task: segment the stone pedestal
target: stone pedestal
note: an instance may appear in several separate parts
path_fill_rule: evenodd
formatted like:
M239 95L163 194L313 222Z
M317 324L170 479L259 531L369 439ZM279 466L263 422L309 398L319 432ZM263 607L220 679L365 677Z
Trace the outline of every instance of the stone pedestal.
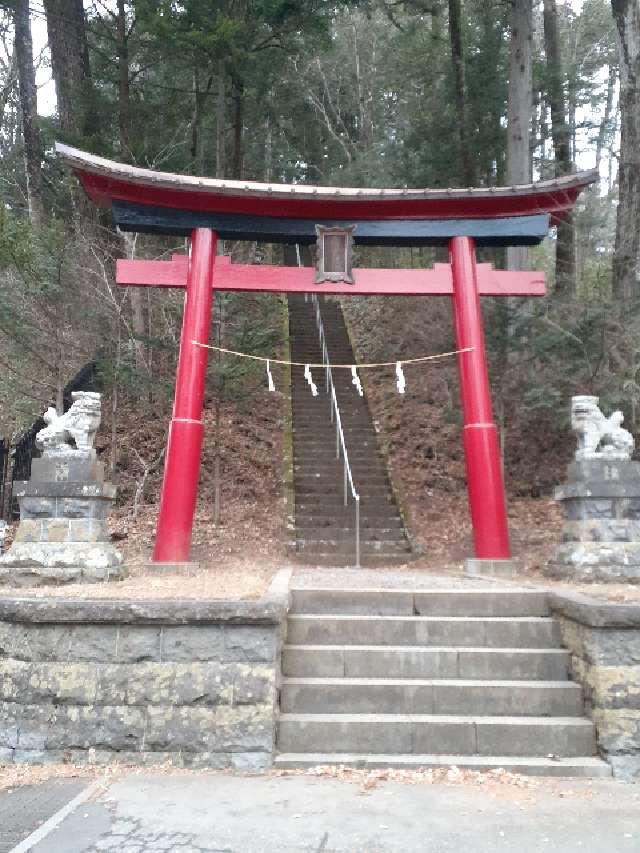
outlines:
M80 450L65 447L45 450L43 458L33 460L31 480L14 483L13 493L18 499L20 507L20 522L13 544L6 554L0 556L0 583L15 585L31 585L78 582L93 582L122 579L122 557L111 543L107 522L108 514L116 492L115 486L105 482L103 468L93 449Z
M640 583L640 463L624 459L610 459L604 458L578 460L569 465L567 483L556 489L555 498L563 504L565 516L562 532L562 542L544 571L549 576L580 581L624 581Z

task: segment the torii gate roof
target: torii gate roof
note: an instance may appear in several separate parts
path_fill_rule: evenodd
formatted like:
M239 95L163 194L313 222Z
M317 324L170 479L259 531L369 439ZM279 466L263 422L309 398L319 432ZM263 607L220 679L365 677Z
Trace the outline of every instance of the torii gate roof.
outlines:
M75 172L90 198L100 205L112 207L116 223L124 230L171 234L187 234L195 227L215 228L221 237L288 242L314 242L316 224L356 223L355 242L374 245L409 245L444 244L452 236L463 234L476 238L480 245L530 245L539 242L547 234L549 223L565 217L572 208L580 192L599 178L596 171L581 172L553 180L514 186L436 189L352 188L250 182L189 176L151 170L119 163L56 142L56 152Z

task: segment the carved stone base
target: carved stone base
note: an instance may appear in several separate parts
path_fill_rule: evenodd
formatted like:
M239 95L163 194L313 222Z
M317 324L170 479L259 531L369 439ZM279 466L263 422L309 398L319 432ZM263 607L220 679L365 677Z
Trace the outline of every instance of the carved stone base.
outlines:
M104 482L101 464L96 459L95 450L71 453L51 453L33 462L31 481L14 483L14 495L19 499L21 519L14 541L8 552L0 557L0 584L26 585L92 582L121 579L124 575L121 555L111 543L107 520L115 492L115 486Z
M123 568L120 564L106 567L94 567L86 564L82 565L61 565L55 566L49 563L37 565L32 563L21 566L12 565L6 567L0 559L0 585L27 587L76 583L97 583L123 579L126 575Z
M476 558L474 557L465 559L465 574L472 576L487 576L513 578L517 577L521 570L521 566L518 560L513 558L505 559L492 559Z
M545 569L548 576L579 581L613 582L618 581L640 583L640 464L636 462L606 459L591 459L572 463L568 470L568 482L556 490L556 498L564 505L565 519L562 530L562 541Z
M640 584L640 543L621 543L604 542L600 543L573 543L560 546L556 551L552 559L545 568L545 575L558 579L574 580L580 582L624 582Z

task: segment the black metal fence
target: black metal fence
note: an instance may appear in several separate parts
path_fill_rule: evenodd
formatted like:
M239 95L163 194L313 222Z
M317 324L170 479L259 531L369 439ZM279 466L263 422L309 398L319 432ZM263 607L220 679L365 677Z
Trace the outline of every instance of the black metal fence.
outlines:
M47 425L41 416L28 428L18 435L11 445L7 439L0 439L0 517L10 521L19 518L19 507L12 495L12 485L14 481L28 480L31 474L31 465L33 458L39 456L39 452L35 445L36 434ZM100 391L97 361L92 361L83 366L64 388L63 396L65 412L72 403L71 394L75 391Z

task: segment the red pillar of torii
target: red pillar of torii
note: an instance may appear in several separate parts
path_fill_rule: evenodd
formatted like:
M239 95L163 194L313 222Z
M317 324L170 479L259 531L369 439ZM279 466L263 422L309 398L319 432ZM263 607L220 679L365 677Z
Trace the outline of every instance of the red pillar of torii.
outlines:
M353 284L331 281L320 285L321 292L348 295L452 295L458 363L464 422L463 436L475 557L482 560L507 560L511 557L504 489L496 427L493 418L479 296L544 296L543 273L496 271L489 264L476 264L476 246L536 245L547 235L549 224L567 216L582 189L597 179L595 171L517 187L434 190L351 189L234 182L161 173L120 164L58 144L57 153L71 166L94 202L111 206L116 224L123 230L190 236L190 253L164 261L118 260L115 280L122 285L184 288L186 292L176 380L175 400L169 433L153 562L179 563L188 561L198 486L203 428L202 418L207 356L213 289L294 292L311 292L318 289L313 268L230 264L230 258L216 255L217 237L308 244L316 239L316 225L355 229L357 241L365 245L448 245L450 264L435 264L431 270L353 269Z

